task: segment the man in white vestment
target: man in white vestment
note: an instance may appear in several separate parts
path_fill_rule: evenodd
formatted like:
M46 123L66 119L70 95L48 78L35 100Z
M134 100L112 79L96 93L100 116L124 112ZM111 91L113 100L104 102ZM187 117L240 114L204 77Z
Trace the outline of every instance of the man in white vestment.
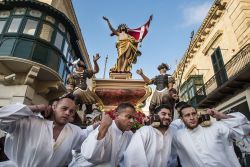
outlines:
M171 108L166 105L161 105L155 109L155 114L159 115L160 121L160 125L156 127L150 126L145 126L136 131L136 133L134 134L128 147L124 153L124 157L121 166L128 167L168 167L175 166L176 160L176 156L171 155L172 138L177 128L179 122L179 127L185 126L178 120L174 121L171 125L172 119Z
M227 115L216 111L213 109L208 109L207 113L217 119L220 119L220 121L213 122L209 127L203 127L198 124L198 118L196 109L189 105L184 105L180 110L180 117L183 121L186 127L185 129L178 130L173 139L173 145L176 150L181 162L182 166L189 167L203 167L207 166L212 167L241 167L231 145L232 141L231 140L249 132L249 122L243 114L239 113L232 113ZM248 123L248 128L246 128L247 126Z
M131 139L133 133L130 130L134 122L134 118L135 110L134 106L129 103L121 103L116 110L116 117L113 121L108 115L104 115L101 121L99 128L97 128L92 132L91 132L87 138L83 143L81 149L82 159L78 159L75 166L91 166L90 163L95 166L100 166L117 167L122 157L123 153L127 147ZM81 160L83 162L81 165ZM87 160L89 163L86 163Z
M46 167L60 167L67 166L70 162L72 158L71 149L80 149L82 143L85 139L89 132L93 130L94 126L89 127L85 130L83 130L79 127L69 123L70 118L75 113L76 107L75 103L70 95L66 96L58 101L54 108L44 105L27 106L22 104L15 104L3 107L0 110L0 128L8 133L5 142L5 152L9 159L19 167ZM46 120L36 115L39 113L44 111L46 116L51 110L53 113L53 121Z

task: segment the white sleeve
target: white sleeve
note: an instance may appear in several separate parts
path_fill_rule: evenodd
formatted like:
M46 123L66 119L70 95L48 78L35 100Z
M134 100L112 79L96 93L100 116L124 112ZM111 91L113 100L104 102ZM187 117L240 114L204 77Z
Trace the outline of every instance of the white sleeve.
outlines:
M91 124L90 126L87 126L86 129L82 129L81 132L81 137L82 141L86 139L90 133L94 130L94 128Z
M182 120L181 119L177 119L173 121L172 121L170 125L170 127L176 130L177 130L185 128L185 126Z
M229 114L227 114L233 116L232 118L224 119L223 118L220 122L230 129L230 131L231 135L236 136L236 137L242 135L244 135L250 133L250 123L244 115L239 112L234 113Z
M75 138L76 143L73 147L74 150L79 151L81 148L81 146L84 140L88 137L89 133L93 131L94 129L92 125L90 127L89 125L86 129L82 129L79 127L76 128L77 134Z
M104 138L100 140L97 140L97 137L99 132L99 128L96 128L95 130L91 132L82 144L81 148L81 152L84 158L88 161L92 163L96 164L108 161L110 159L112 147L111 135L109 129Z
M17 121L25 117L32 116L30 115L35 115L27 106L20 103L16 103L18 104L13 104L0 108L0 129L1 129L7 132L11 133L13 130L15 126L16 121Z
M146 156L144 143L142 137L140 130L137 130L137 131L133 136L130 142L130 143L127 148L123 155L123 158L120 165L122 167L143 167L148 166L147 158Z

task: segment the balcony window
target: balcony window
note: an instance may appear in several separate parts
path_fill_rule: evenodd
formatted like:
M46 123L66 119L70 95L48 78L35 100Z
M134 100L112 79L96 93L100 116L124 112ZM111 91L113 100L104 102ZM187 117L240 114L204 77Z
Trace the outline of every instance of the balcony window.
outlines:
M26 8L18 8L16 9L14 14L17 15L24 15L26 12Z
M55 70L56 71L58 70L58 66L59 56L53 51L49 48L39 43L37 43L35 48L34 51L32 59L33 60L37 62L47 66Z
M68 46L69 46L67 42L65 42L63 53L63 54L65 57L66 58L68 51Z
M10 11L1 11L0 14L0 18L8 18L10 15Z
M23 34L34 35L35 34L38 23L38 21L34 20L28 19L25 26L24 31L23 29Z
M0 55L4 56L8 56L11 55L12 50L15 42L16 40L17 39L13 39L9 38L10 39L4 39L2 40L2 44L0 46Z
M22 19L23 18L13 18L11 22L10 26L8 30L9 33L18 32Z
M53 24L55 23L55 19L54 18L50 16L46 16L46 19L44 20L48 21Z
M196 92L203 84L203 76L201 75L191 75L186 82L182 84L181 89L181 95L184 101L189 101L194 97L196 96Z
M62 77L60 78L63 78L63 74L65 70L65 64L63 59L60 60L59 71L58 71L60 76Z
M225 68L223 58L221 52L220 47L218 47L211 56L212 61L214 70L214 72L216 75L216 80L217 86L220 86L221 85L228 80L227 74Z
M55 42L54 44L60 51L62 47L63 37L61 33L57 32Z
M6 23L6 20L0 20L0 34L2 34L2 32Z
M24 40L19 40L16 45L14 53L15 58L16 57L18 57L26 59L30 59L30 57L32 50L33 46L33 42L32 41Z
M62 32L65 32L65 28L60 22L58 26L59 28Z
M30 15L34 17L39 17L37 18L41 17L42 13L39 11L35 10L31 10L29 13Z
M51 68L55 70L56 71L58 71L59 62L59 58L60 56L54 51L50 50L49 55L47 57L47 61L46 65Z
M45 40L49 42L51 41L52 33L53 35L54 30L51 26L47 24L43 24L40 36L40 38Z

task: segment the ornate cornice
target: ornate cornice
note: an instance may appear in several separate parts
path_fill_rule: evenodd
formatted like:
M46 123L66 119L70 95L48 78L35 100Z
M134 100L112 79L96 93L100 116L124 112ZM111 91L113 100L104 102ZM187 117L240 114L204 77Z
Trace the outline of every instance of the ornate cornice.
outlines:
M187 62L187 59L191 59L197 51L198 51L205 40L205 39L210 33L218 21L221 17L225 9L225 7L227 4L227 0L215 0L214 4L213 4L208 13L202 24L191 42L189 46L182 59L177 67L177 68L173 75L178 75L178 71L182 69L184 64L188 63Z

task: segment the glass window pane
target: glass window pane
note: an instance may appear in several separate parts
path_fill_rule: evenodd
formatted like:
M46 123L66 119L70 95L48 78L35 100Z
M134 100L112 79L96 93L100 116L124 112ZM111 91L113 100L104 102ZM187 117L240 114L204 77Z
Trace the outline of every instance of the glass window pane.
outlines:
M16 45L14 53L15 58L16 57L21 57L19 58L29 59L30 57L30 55L32 51L33 46L33 42L32 41L24 40L19 40Z
M65 28L60 22L59 24L59 29L63 32L65 32Z
M20 24L22 20L22 18L13 18L9 28L8 31L9 32L17 32L20 26Z
M34 50L34 52L32 57L32 61L33 60L37 62L47 66L51 68L56 71L58 70L58 66L59 56L53 51L48 47L45 46L39 43L38 42Z
M46 16L46 20L52 23L55 23L55 19L54 18L50 16Z
M5 25L6 21L4 20L5 21L1 20L0 23L0 34L1 34Z
M25 26L23 33L25 34L34 35L35 34L38 23L39 22L34 20L28 19Z
M26 11L26 8L17 8L15 11L15 15L24 15Z
M65 69L65 64L63 59L61 58L60 62L59 71L58 71L61 78L63 78L63 74Z
M39 11L35 10L31 10L30 13L31 16L36 17L41 17L42 13Z
M47 56L49 53L49 52L48 48L41 45L42 44L37 43L33 53L32 60L33 60L39 63L46 65L47 57Z
M63 36L58 32L57 32L55 41L54 45L60 50L61 50L63 40Z
M3 39L3 42L0 46L0 55L7 56L11 55L12 50L16 39Z
M71 34L67 33L67 38L69 42L70 40L70 35Z
M68 44L69 43L65 42L63 53L66 58L68 51Z
M40 35L40 39L41 38L49 42L51 41L52 33L53 35L54 30L51 26L47 24L43 24L42 30Z
M62 79L63 79L64 83L66 83L66 80L67 76L69 73L66 69L64 75Z
M0 18L6 18L10 16L10 11L1 11L0 14Z
M72 62L72 57L70 53L68 51L67 62Z
M52 68L53 70L58 71L59 57L60 56L50 49L50 53L47 58L47 63L46 63L48 67Z

